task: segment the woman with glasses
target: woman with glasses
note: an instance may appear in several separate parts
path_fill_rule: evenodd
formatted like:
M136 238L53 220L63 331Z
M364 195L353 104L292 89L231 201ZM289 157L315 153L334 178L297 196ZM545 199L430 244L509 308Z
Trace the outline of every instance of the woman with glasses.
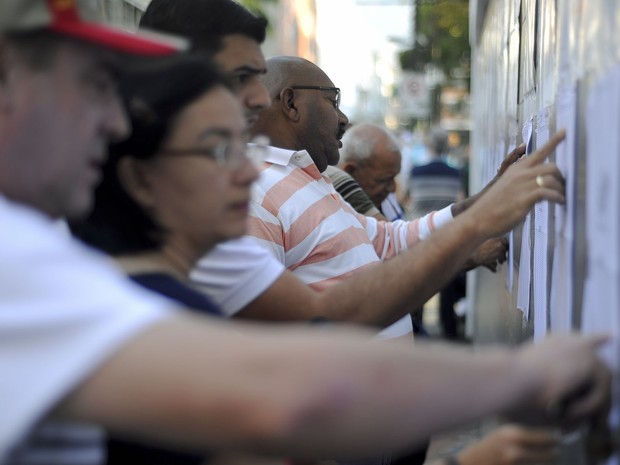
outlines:
M245 234L250 188L259 173L251 159L260 149L251 143L247 150L248 132L240 105L229 89L226 81L203 59L186 58L158 73L146 71L132 74L122 81L120 90L125 99L133 130L130 138L111 147L109 158L103 169L103 179L96 191L94 209L85 220L71 225L74 233L84 241L114 256L129 273L141 281L141 275L162 275L168 280L185 281L195 262L217 243Z
M189 273L196 261L218 242L243 235L246 230L251 185L258 175L254 162L261 152L261 144L248 144L248 131L241 106L229 89L228 84L204 58L185 57L175 64L157 72L147 71L131 74L121 82L120 92L125 99L133 130L130 138L111 147L109 158L103 169L103 178L96 191L93 211L85 220L71 225L73 233L89 244L113 256L132 278L141 285L172 298L197 311L220 315L219 309L208 297L186 285ZM183 464L204 462L205 454L184 454L113 439L108 442L108 464Z

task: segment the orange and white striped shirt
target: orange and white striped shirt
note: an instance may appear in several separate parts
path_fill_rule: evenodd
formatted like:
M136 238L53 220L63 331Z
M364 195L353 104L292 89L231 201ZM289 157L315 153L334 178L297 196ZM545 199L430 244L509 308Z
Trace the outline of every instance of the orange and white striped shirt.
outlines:
M323 177L306 151L295 152L288 150L271 147L260 177L253 189L250 210L249 233L270 249L285 266L313 288L321 290L374 263L391 257L430 235L432 231L453 219L450 208L431 213L420 219L409 222L404 221L384 222L358 214L335 190L327 177Z

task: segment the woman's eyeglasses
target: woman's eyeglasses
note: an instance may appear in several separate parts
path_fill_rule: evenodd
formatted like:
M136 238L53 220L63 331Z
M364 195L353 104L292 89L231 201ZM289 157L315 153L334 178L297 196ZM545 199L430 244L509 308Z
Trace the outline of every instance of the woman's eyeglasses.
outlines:
M183 156L202 156L210 158L216 161L219 166L233 170L238 168L243 165L244 161L248 159L258 166L264 161L267 152L267 148L269 141L268 136L260 135L252 139L249 143L238 139L225 140L212 147L199 147L180 149L166 149L159 152L160 155Z

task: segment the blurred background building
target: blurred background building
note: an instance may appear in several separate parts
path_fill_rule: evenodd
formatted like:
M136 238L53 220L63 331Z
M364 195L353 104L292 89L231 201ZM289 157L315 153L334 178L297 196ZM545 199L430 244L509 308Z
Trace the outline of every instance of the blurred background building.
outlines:
M342 90L342 108L352 121L371 121L384 124L401 135L405 155L404 168L426 161L423 138L430 125L439 124L450 132L450 140L453 148L451 161L457 165L464 164L468 151L470 126L470 93L469 0L241 0L242 4L269 19L270 28L263 48L266 56L285 55L301 56L319 64ZM109 20L130 30L134 29L150 0L98 0L104 13Z
M248 0L239 2L258 14L269 17L270 27L267 39L264 45L265 56L280 55L294 55L301 56L315 62L318 60L318 49L316 37L317 23L317 8L315 0ZM135 29L143 12L151 0L98 0L103 13L108 20L129 30Z

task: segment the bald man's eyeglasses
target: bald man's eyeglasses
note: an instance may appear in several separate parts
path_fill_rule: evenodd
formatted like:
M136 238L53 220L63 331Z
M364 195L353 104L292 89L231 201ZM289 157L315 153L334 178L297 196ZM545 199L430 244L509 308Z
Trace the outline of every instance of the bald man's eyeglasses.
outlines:
M292 88L290 89L312 90L328 91L335 92L335 99L331 100L333 105L335 109L339 109L340 105L340 96L341 98L340 88L335 87L319 86L311 86L293 85L288 87Z

